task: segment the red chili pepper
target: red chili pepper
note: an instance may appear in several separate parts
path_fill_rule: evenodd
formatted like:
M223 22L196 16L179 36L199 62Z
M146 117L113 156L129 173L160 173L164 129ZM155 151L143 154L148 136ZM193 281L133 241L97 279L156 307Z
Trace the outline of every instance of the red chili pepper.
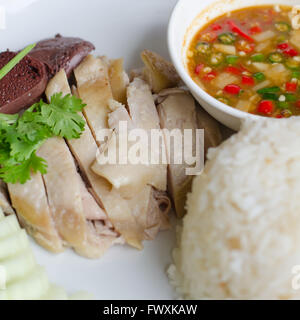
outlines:
M240 93L241 89L238 85L234 84L228 84L230 85L226 85L224 88L224 91L227 93L231 94L236 95Z
M245 71L246 72L250 72L247 68L240 63L238 65L241 71L244 72Z
M215 31L222 30L222 26L219 24L215 24L211 26L212 30Z
M287 92L296 92L297 90L297 83L295 82L287 82L285 86Z
M204 75L202 79L205 81L210 81L214 79L217 75L217 72L213 71L210 72L205 75Z
M251 30L249 30L251 34L255 34L263 32L262 31L261 27L257 25L254 26L249 29Z
M203 70L204 66L204 64L198 64L195 68L195 72L194 70L195 74L199 75L202 70Z
M284 117L280 114L278 114L277 113L276 118L282 118Z
M225 71L232 74L239 75L241 72L242 71L238 68L233 66L229 66L225 68Z
M255 48L255 44L254 43L250 43L245 40L242 40L238 41L238 42L236 46L238 50L239 51L243 51L247 53L251 53L254 49Z
M248 35L239 28L234 22L230 20L229 22L228 20L228 24L230 25L232 31L235 32L250 42L254 42L253 38Z
M289 56L292 57L296 56L298 55L298 51L292 48L289 48L283 51L284 54Z
M277 48L281 50L285 50L285 49L289 48L289 44L287 43L280 43L282 44L278 44L277 47Z
M300 100L298 100L295 105L296 105L296 107L300 109Z
M274 105L273 101L267 100L263 100L259 103L258 108L258 112L263 114L268 115L272 113L274 109Z
M246 76L243 75L242 78L242 84L250 86L252 86L256 83L255 82L253 78L254 77Z

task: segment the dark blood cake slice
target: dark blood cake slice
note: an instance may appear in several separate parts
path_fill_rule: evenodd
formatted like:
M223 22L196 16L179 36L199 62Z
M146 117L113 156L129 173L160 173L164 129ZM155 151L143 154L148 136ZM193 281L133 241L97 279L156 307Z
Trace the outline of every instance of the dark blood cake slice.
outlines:
M63 37L59 34L54 37L56 38L46 39L38 42L35 48L30 52L30 56L31 56L39 60L45 64L50 78L52 77L63 68L64 68L68 77L69 77L73 69L77 67L80 63L91 51L95 49L94 45L91 43L82 39L73 37Z
M0 80L0 112L12 114L18 112L22 109L30 106L34 103L38 101L44 92L48 81L47 73L43 63L31 57L27 56L19 62L4 78ZM17 53L7 51L0 54L0 68L6 65Z

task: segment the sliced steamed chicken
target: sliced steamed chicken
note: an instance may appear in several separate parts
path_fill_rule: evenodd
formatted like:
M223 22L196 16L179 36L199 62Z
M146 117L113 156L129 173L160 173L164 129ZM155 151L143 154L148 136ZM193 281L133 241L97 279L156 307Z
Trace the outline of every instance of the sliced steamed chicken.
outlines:
M195 101L189 93L183 90L176 88L163 90L160 94L158 99L159 103L158 108L161 126L170 131L174 129L179 129L183 133L183 129L192 129L194 133L196 129L204 129L204 147L202 156L206 155L208 148L217 146L223 140L217 122L201 108L195 105ZM188 192L190 192L193 176L186 174L186 169L190 167L186 163L178 164L171 163L168 167L168 188L173 200L176 212L179 217L183 217L185 213L185 205ZM169 138L165 135L167 151L169 156L174 155L174 144L170 143ZM195 155L195 134L194 134L191 148Z
M106 174L101 174L101 169L95 163L97 151L102 152L108 146L102 141L98 139L98 144L102 147L98 150L94 138L101 129L109 129L108 121L114 119L115 123L121 120L130 120L126 110L122 105L114 108L114 114L110 117L112 102L112 94L108 93L110 86L107 82L107 73L103 71L103 65L105 69L105 62L98 62L93 59L87 58L75 71L75 75L77 82L79 97L87 104L84 115L91 130L87 127L80 139L69 142L70 147L82 170L85 174L92 188L94 193L102 203L109 218L116 230L123 236L127 243L137 248L142 248L142 240L154 237L159 229L164 229L167 225L167 213L170 207L170 202L164 191L166 188L166 172L156 179L159 185L163 185L163 189L160 194L155 193L155 198L153 195L153 187L144 183L140 183L138 174L132 170L129 172L129 167L125 165L120 173L121 168L117 166L118 170L118 174L116 176L111 169L106 168ZM148 87L147 98L151 97L152 101L153 112L156 111L152 96ZM95 96L95 99L85 100L85 92L88 87L89 97ZM85 69L87 69L94 74L94 83L90 78ZM98 116L99 113L102 121L92 121L93 117ZM123 194L120 188L126 184L127 193L123 187ZM127 190L138 190L133 194ZM126 178L122 179L118 179L119 174ZM141 108L145 100L141 100L140 105ZM141 186L141 188L136 188L132 184ZM111 82L111 86L119 85ZM94 163L93 172L90 168ZM118 91L115 87L111 91ZM158 123L158 118L156 114L156 123ZM98 87L102 83L103 88ZM111 139L108 143L114 143ZM102 64L102 68L98 67Z
M156 53L148 50L144 50L141 54L141 57L145 65L145 69L143 70L143 74L145 79L148 83L154 93L159 93L161 90L169 88L178 86L181 80L176 71L173 65L169 62Z
M116 60L111 60L109 66L109 78L111 86L113 98L117 101L121 103L126 103L126 90L129 83L129 80L127 75L124 71L123 66L123 59L114 59Z
M194 100L189 94L182 90L178 91L178 89L168 89L160 94L159 99L164 98L158 106L158 110L162 128L170 130L179 129L182 133L184 129L191 129L195 131L197 129L196 110ZM191 175L187 175L185 170L188 166L185 164L174 164L170 163L168 167L168 188L173 200L176 212L179 217L183 216L185 212L184 208L187 194L191 190L192 177ZM174 144L166 140L170 138L165 135L168 157L175 156L174 151Z
M75 163L71 154L64 140L61 138L53 137L55 138L48 139L40 148L36 154L46 160L48 166L47 173L43 177L51 213L55 223L56 228L59 234L66 243L72 247L76 248L86 241L86 225L81 196L80 177L77 172Z
M144 77L150 85L154 93L158 93L158 109L161 128L171 130L180 128L181 132L185 129L204 129L204 156L206 155L208 148L217 146L222 140L222 136L217 122L199 106L196 107L195 102L191 95L179 88L174 88L180 84L180 80L173 66L157 54L150 51L143 51L141 55L143 61L145 65L144 72ZM168 167L168 190L172 197L177 215L181 218L185 213L185 204L187 194L190 190L193 176L187 175L185 170L190 166L185 164L170 164ZM173 145L169 143L169 139L164 132L168 158L174 155ZM195 150L196 141L192 141L191 149Z
M118 238L117 234L110 229L111 225L107 222L107 217L103 210L97 203L85 185L79 173L71 153L67 145L63 139L57 138L53 138L46 141L39 151L39 155L47 161L48 165L48 172L44 177L45 184L47 191L50 207L55 220L56 226L64 240L80 254L92 258L100 257L114 242ZM62 69L49 83L46 92L48 100L55 92L61 92L64 94L70 94L70 88L66 76ZM99 232L99 225L103 226L101 232Z
M16 183L18 184L8 184L8 188L13 207L16 211L20 221L21 225L25 227L28 233L42 246L48 250L56 253L61 252L64 250L63 242L59 235L55 225L55 222L49 207L47 196L43 179L41 173L36 173L31 176L31 179L24 184Z
M108 103L113 97L109 80L108 67L107 63L103 59L89 55L83 61L74 71L75 76L77 83L77 89L79 97L83 100L86 105L83 111L85 117L94 137L99 146L101 141L98 141L97 134L100 130L107 127L107 117L109 110Z
M128 126L128 135L134 129L143 129L147 136L146 138L150 137L150 129L155 129L162 134L160 131L159 119L154 101L148 85L143 80L136 78L129 86L127 91L128 97L128 102L129 114L125 106L115 103L111 101L110 106L113 111L108 116L109 128L113 130L114 134L108 142L103 152L99 155L94 163L92 168L94 172L108 180L120 193L125 198L131 198L147 184L156 188L157 190L166 191L167 185L167 164L161 164L151 165L147 159L148 164L102 164L101 157L104 153L113 154L112 150L108 150L119 146L118 142L120 138L119 125L119 121L126 121ZM158 160L161 158L166 158L166 152L164 143L163 142L155 146L151 151L151 146L149 142L148 155L153 151ZM126 141L119 141L122 145L126 144L128 151L133 144ZM124 158L119 160L127 161L127 149ZM141 142L141 148L145 145Z

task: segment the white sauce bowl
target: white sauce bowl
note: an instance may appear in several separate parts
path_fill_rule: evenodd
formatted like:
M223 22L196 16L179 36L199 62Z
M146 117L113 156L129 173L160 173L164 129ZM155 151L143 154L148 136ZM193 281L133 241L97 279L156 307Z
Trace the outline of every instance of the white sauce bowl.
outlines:
M273 5L279 4L292 6L299 4L299 0L283 0L279 1L273 0L179 0L170 18L168 30L168 43L170 55L173 63L178 73L199 103L216 119L225 125L235 130L239 129L242 120L246 118L261 119L260 116L253 115L228 106L214 98L198 86L192 79L187 70L187 51L195 34L210 21L228 12L250 6Z

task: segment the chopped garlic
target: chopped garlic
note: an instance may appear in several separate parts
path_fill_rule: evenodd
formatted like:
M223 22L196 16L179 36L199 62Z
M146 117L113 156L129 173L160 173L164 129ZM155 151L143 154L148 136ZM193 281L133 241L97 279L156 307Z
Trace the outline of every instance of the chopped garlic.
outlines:
M211 61L212 64L217 64L218 63L218 59L214 58L212 58Z
M297 56L293 57L294 60L298 62L300 62L300 56Z
M242 74L243 75L247 76L251 76L251 73L247 71L243 71Z
M274 8L275 11L277 12L281 12L281 9L279 5L275 5Z
M239 54L241 56L246 56L246 53L244 51L240 51Z
M297 78L293 78L292 77L291 82L296 83L298 83L298 79Z
M279 99L277 99L281 102L283 102L287 99L286 98L284 95L280 95Z
M205 67L203 70L204 73L208 73L212 71L212 68L208 67Z

